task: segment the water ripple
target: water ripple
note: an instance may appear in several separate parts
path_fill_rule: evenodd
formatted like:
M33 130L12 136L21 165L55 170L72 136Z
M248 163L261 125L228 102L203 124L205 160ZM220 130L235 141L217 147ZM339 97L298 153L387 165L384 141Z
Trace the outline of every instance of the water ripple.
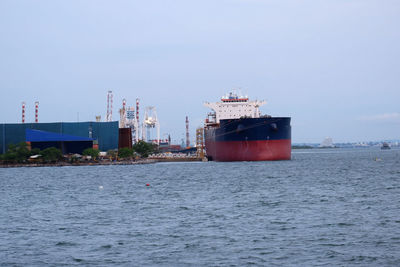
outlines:
M96 266L311 266L317 265L340 266L400 266L400 165L400 150L345 150L296 151L291 161L268 162L204 163L173 163L146 165L102 166L47 168L26 168L0 169L0 266L69 266L73 265Z

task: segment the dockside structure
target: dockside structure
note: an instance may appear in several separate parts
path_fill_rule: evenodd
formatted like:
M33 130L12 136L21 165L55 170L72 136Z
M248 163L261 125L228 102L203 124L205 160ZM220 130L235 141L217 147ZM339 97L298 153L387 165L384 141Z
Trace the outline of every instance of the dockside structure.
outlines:
M114 121L110 122L65 122L43 123L26 123L10 124L6 123L0 124L0 153L4 154L7 150L9 144L17 144L21 142L26 142L26 129L40 130L60 134L77 136L90 138L97 140L99 149L101 151L107 151L111 149L118 149L119 135L119 128L118 121Z

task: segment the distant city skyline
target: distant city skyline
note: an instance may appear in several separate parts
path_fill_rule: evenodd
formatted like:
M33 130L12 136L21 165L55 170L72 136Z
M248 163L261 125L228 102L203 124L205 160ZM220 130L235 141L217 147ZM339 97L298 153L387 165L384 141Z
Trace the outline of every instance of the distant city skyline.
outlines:
M118 111L125 97L128 106L134 106L136 98L140 98L140 113L142 117L146 106L155 106L160 121L161 139L169 135L178 144L185 138L185 117L189 116L191 141L194 142L196 128L202 125L209 109L203 106L204 101L215 102L232 89L239 88L252 99L266 100L267 104L259 109L265 114L292 117L292 143L320 143L327 137L331 137L334 143L400 139L400 30L399 1L358 0L308 1L285 0L281 1L254 0L188 1L179 0L121 1L49 1L18 1L2 0L0 5L0 88L2 95L0 102L0 123L21 123L21 102L26 101L26 122L34 122L34 103L39 100L39 122L78 121L95 121L97 114L105 121L107 105L107 91L112 90L114 94L113 120L119 120Z

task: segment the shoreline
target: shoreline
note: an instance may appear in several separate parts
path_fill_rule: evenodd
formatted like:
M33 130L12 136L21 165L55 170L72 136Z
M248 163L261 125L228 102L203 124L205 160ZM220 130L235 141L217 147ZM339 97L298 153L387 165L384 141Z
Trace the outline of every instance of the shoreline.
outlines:
M199 158L152 158L150 159L131 160L121 161L97 161L79 162L71 163L67 162L47 163L24 163L4 164L0 164L0 168L10 168L31 167L54 167L77 166L96 166L119 165L127 165L148 164L152 164L160 162L184 162L203 161Z
M0 168L9 168L30 167L54 167L75 166L93 166L114 165L127 165L146 164L150 164L158 162L158 161L150 159L145 159L141 160L119 161L101 161L97 162L93 161L87 162L83 162L71 163L67 162L47 163L26 163L4 164L0 164Z

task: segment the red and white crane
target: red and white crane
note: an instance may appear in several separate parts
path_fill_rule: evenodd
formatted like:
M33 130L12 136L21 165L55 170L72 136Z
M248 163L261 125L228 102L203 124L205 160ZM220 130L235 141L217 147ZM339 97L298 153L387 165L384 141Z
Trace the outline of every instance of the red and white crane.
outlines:
M35 123L38 123L38 115L39 103L37 100L35 103Z
M25 102L22 102L22 123L25 123L25 118L26 104Z

